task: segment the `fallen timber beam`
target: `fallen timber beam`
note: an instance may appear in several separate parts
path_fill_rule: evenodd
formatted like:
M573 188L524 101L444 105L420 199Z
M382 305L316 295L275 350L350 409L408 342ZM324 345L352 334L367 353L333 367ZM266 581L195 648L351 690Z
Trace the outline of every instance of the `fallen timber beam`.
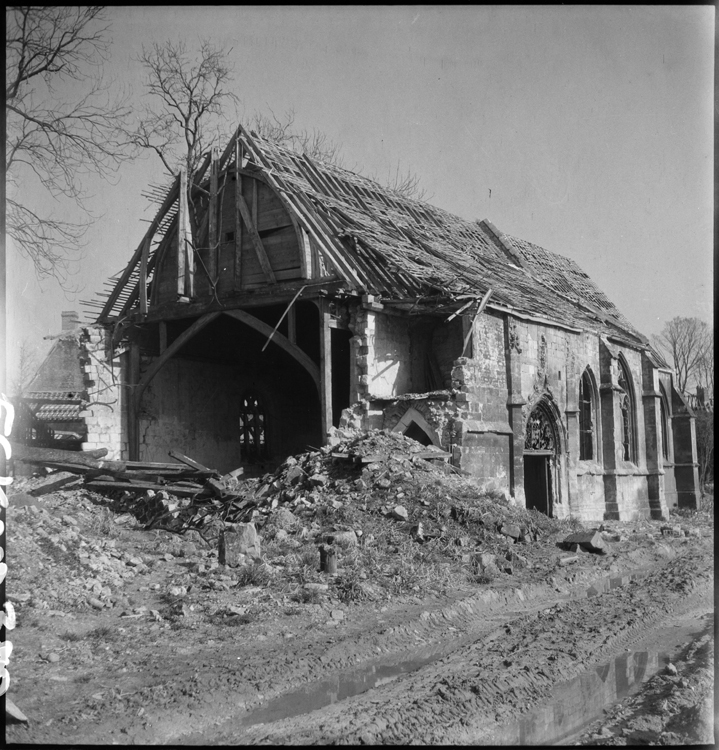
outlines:
M15 442L11 442L12 456L14 459L21 460L28 463L40 463L44 461L55 461L68 463L89 465L89 462L97 463L97 459L102 459L109 451L105 448L87 451L69 451L60 449L44 448L29 446Z

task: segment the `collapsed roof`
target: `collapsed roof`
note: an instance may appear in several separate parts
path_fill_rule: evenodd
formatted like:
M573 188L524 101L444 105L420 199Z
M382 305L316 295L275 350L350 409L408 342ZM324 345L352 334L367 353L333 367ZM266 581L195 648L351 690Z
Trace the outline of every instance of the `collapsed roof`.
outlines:
M635 346L646 347L647 341L575 262L529 242L502 234L489 221L469 221L420 200L408 198L357 173L294 152L239 127L216 166L220 174L234 170L238 161L244 170L258 174L278 195L294 222L310 238L324 268L329 269L349 293L376 295L381 301L418 312L426 311L426 303L465 303L491 291L489 308L614 337ZM146 235L148 248L143 255L143 239L125 270L110 281L104 300L87 303L102 309L96 321L105 323L137 313L140 299L148 300L158 250L171 232L176 231L180 177L163 198L162 206ZM206 189L210 181L203 179L210 161L209 154L194 183Z

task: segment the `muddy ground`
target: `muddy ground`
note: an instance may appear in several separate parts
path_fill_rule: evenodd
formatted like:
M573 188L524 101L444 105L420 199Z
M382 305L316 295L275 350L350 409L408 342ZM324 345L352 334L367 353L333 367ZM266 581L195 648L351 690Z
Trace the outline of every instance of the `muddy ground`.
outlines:
M260 534L262 558L232 568L217 563L216 523L182 534L147 528L124 500L77 488L34 498L27 494L41 479L18 480L7 512L7 592L17 612L8 695L28 720L7 725L6 738L12 743L205 744L409 743L532 744L545 741L581 744L713 744L713 505L661 521L596 524L607 544L604 555L557 546L581 525L547 519L513 506L504 497L485 497L439 463L412 459L411 441L383 445L380 436L366 448L375 462L350 462L319 450L296 459L306 475L287 492L292 461L254 487L275 486L253 518ZM338 549L338 575L320 573L318 545L332 535L353 533ZM505 533L511 525L522 527L522 542Z

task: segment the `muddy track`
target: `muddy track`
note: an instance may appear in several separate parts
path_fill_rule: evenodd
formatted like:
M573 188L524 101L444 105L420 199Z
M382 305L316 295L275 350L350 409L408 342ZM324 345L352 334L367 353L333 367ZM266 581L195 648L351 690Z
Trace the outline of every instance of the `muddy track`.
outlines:
M536 608L542 597L524 597L524 608L507 611L508 597L504 598L505 611L493 617L478 616L479 604L476 597L420 621L424 629L405 624L396 630L406 636L409 631L421 639L435 640L444 630L438 626L443 618L458 625L475 622L458 649L410 675L312 713L266 725L247 726L250 717L238 717L213 730L207 726L201 734L206 743L248 742L288 744L308 742L359 743L411 742L419 738L428 743L467 742L492 743L498 731L530 707L540 704L554 685L575 676L642 638L650 628L677 611L695 608L705 602L710 610L713 593L710 552L705 549L701 555L680 555L627 585L587 598L566 599L547 606L546 590L541 611ZM348 659L356 660L362 649L348 649ZM327 667L343 667L346 660L329 660ZM185 735L182 741L199 741L199 735ZM384 653L391 651L392 637L384 642Z

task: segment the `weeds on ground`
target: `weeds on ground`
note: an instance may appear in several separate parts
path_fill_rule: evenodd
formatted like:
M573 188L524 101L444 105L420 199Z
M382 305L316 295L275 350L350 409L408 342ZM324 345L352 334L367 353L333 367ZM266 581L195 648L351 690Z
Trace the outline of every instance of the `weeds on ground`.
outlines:
M239 568L237 573L238 583L238 587L251 586L258 586L262 587L268 585L274 576L268 566L262 562L253 562L252 564L246 565Z
M116 538L119 534L118 524L115 524L115 514L106 507L102 507L97 510L92 519L91 526L91 530L98 535L110 538Z
M300 588L291 595L291 600L302 604L320 604L322 601L322 596L321 592L315 589L308 589Z

